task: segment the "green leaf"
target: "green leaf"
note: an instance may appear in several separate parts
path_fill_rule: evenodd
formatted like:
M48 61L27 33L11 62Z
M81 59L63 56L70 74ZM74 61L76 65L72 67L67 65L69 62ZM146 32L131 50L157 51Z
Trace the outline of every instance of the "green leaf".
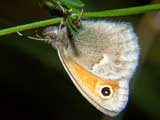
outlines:
M52 1L44 1L44 5L51 9L55 9L57 5L58 4Z
M69 8L80 8L84 7L84 3L79 0L58 0L60 1L66 6Z

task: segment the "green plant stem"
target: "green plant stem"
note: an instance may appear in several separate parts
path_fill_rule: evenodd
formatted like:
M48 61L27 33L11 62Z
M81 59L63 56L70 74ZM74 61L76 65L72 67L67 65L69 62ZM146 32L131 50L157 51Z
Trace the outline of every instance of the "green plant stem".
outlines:
M62 18L53 18L55 19L50 19L37 22L29 23L30 24L21 25L14 27L8 28L1 30L0 31L0 36L9 34L22 31L31 29L36 28L43 27L49 25L56 24L60 23L60 22Z
M83 18L90 18L101 17L105 17L118 16L122 16L131 15L140 14L146 12L155 10L159 10L160 8L160 4L152 4L150 5L141 6L137 7L125 8L120 9L108 10L97 12L87 12L83 13L82 19Z
M98 12L84 12L82 16L82 18L94 18L103 17L118 16L133 15L142 13L155 10L159 10L160 8L160 4L150 4L152 5L148 5L137 7L127 8L111 10L107 10ZM1 30L0 31L0 36L9 34L22 31L31 29L35 28L42 27L49 25L52 25L60 23L60 22L62 18L52 18L54 19L45 20L37 22L29 23L30 24L21 25L14 27L8 28ZM72 16L74 19L74 17L79 15L81 13L77 13Z

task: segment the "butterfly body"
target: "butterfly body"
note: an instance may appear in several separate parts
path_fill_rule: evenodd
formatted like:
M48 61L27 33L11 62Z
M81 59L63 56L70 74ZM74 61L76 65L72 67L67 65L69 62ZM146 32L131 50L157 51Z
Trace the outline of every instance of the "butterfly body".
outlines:
M118 23L102 21L82 21L82 26L77 35L73 36L73 40L70 40L67 35L67 30L65 27L56 34L56 39L53 40L53 45L57 50L60 58L67 72L71 78L73 82L78 89L85 98L98 109L104 113L109 115L114 116L121 112L125 107L127 103L129 94L129 82L138 64L139 48L137 41L137 37L133 30L132 25L125 23ZM51 36L52 31L47 30L49 35ZM49 36L48 39L51 39Z

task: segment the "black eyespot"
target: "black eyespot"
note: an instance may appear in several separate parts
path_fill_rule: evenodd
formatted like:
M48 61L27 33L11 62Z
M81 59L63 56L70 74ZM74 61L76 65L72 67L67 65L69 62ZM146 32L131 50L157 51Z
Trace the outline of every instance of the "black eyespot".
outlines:
M106 96L110 96L111 92L111 91L109 87L103 87L101 90L102 95L105 97Z

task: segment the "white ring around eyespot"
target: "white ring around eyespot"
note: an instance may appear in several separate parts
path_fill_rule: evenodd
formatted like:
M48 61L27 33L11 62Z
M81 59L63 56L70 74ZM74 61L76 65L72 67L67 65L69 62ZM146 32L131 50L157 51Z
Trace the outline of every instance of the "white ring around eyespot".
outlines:
M103 85L99 87L99 92L98 92L101 98L104 99L108 99L112 97L113 95L113 90L111 86L109 85ZM104 87L108 87L109 88L111 93L110 94L109 96L104 96L101 92Z

